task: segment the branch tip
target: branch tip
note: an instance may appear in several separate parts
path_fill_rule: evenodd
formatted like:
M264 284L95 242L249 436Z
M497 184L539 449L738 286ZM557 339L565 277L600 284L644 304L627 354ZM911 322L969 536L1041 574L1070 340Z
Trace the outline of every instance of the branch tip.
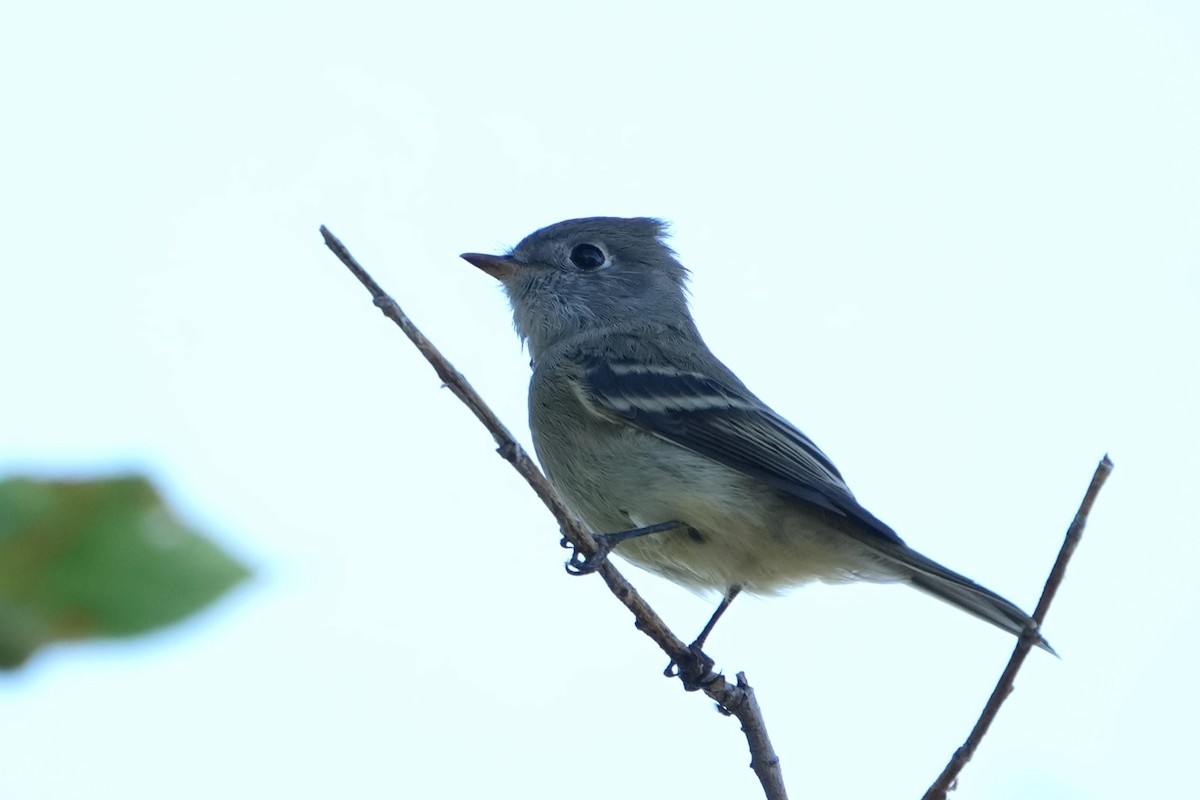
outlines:
M1021 636L1007 665L973 728L962 745L956 751L942 772L925 793L922 800L945 800L949 791L956 789L960 772L970 760L996 717L1003 702L1015 689L1015 678L1034 644L1032 629ZM1064 578L1067 564L1080 541L1091 509L1114 464L1106 453L1097 466L1077 512L1070 525L1032 617L1040 630L1051 602Z

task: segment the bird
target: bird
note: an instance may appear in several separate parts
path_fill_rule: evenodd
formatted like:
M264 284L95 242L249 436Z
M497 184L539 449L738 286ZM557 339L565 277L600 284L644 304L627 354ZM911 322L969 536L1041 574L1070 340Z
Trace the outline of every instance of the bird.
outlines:
M590 572L610 549L627 561L692 590L722 592L721 604L692 646L699 647L739 592L771 596L805 583L884 582L910 585L1018 637L1026 634L1039 648L1054 653L1033 619L1016 604L909 547L894 530L861 505L832 461L809 437L755 395L705 344L689 310L688 272L668 243L668 225L655 217L591 217L567 220L538 229L503 254L463 253L460 257L500 282L511 305L515 329L531 355L529 418L535 451L551 483L602 545L595 557L573 559L568 571ZM796 355L805 345L790 341L779 362L802 374ZM811 375L804 392L830 392L829 383Z

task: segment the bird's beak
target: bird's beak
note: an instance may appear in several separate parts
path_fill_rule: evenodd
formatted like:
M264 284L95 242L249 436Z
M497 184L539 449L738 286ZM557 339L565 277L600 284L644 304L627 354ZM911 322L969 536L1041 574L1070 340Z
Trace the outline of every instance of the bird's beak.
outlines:
M502 282L508 280L516 274L520 267L513 259L507 256L500 256L476 253L462 253L461 258Z

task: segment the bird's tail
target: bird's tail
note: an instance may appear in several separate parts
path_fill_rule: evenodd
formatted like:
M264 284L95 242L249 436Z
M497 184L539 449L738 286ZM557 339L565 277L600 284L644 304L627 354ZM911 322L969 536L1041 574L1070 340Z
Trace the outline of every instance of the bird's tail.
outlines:
M908 580L914 587L955 606L1016 636L1020 636L1027 630L1033 631L1037 638L1036 643L1039 647L1057 656L1053 649L1037 629L1037 623L1019 607L999 595L961 575L950 570L905 545L902 551L889 553L898 562L908 569Z

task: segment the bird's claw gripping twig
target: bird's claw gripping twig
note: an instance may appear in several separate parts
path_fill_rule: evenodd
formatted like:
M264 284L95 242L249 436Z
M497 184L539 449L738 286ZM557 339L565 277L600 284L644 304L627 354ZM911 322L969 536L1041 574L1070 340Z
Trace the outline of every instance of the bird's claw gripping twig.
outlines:
M674 657L662 674L669 678L679 677L686 691L698 691L720 677L719 673L713 671L715 662L694 643L687 648L686 655Z
M576 576L591 574L599 569L617 542L612 541L606 535L593 535L597 545L595 552L587 556L583 555L579 548L571 543L564 537L559 544L565 548L569 546L572 550L572 554L564 566L567 573Z
M682 526L677 520L640 527L614 533L600 534L592 534L597 546L592 554L586 556L581 553L579 547L564 537L560 542L560 546L573 549L572 555L565 565L567 573L575 576L590 574L599 569L616 545L628 540L673 529Z

